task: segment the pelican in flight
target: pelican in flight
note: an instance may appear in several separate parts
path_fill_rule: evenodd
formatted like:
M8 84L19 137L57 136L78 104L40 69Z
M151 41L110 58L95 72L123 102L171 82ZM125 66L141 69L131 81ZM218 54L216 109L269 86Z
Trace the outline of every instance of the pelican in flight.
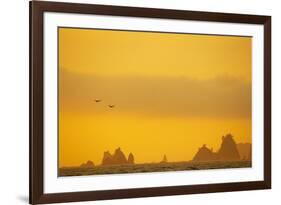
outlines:
M108 105L109 108L114 108L116 106L114 105Z
M99 99L95 99L96 104L97 103L102 101Z

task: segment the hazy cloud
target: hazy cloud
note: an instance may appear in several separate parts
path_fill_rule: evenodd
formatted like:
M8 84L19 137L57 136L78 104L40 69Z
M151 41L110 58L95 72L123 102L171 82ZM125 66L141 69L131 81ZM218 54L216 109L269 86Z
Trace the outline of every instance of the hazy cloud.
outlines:
M180 116L185 117L212 117L247 118L251 118L251 84L240 79L223 76L206 80L199 80L183 77L140 77L134 76L128 77L110 76L98 76L78 74L69 72L65 69L60 69L60 76L61 84L60 91L61 97L60 99L61 111L86 112L94 112L99 113L108 112L107 104L115 104L114 112L120 113L135 114L176 117ZM104 100L99 104L94 102L95 97Z

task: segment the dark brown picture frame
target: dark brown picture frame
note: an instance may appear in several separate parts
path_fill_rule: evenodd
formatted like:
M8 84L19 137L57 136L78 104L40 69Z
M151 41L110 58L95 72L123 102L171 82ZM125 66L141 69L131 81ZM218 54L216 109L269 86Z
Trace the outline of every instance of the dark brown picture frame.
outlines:
M30 9L30 111L30 194L30 204L36 204L83 201L113 199L175 195L204 193L234 191L262 189L271 189L271 16L248 15L204 12L147 8L123 7L85 4L29 1ZM51 12L74 13L103 15L152 18L189 20L219 22L237 23L256 24L263 25L264 31L264 134L264 181L258 181L231 183L210 184L162 187L144 188L96 191L46 194L43 191L43 129L43 83L44 79L43 70L43 12Z

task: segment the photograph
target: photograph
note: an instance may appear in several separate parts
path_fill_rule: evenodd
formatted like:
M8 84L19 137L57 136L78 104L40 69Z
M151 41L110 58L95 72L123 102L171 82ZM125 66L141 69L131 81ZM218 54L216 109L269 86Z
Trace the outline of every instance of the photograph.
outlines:
M202 34L166 32L63 27L57 27L58 69L58 177L159 172L177 171L251 168L252 164L252 36Z
M29 109L29 203L34 204L59 203L161 196L271 189L271 16L246 13L231 13L223 12L182 10L95 4L30 1L29 44Z
M278 118L281 114L281 98L279 88L281 84L281 62L278 49L281 44L281 4L277 1L241 1L233 0L225 1L203 0L195 1L69 0L30 0L26 1L10 0L2 3L1 61L1 138L1 183L3 192L0 205L79 204L90 205L188 205L192 204L225 205L242 205L247 202L257 205L280 201L281 180L277 179L281 169L280 157L281 131Z

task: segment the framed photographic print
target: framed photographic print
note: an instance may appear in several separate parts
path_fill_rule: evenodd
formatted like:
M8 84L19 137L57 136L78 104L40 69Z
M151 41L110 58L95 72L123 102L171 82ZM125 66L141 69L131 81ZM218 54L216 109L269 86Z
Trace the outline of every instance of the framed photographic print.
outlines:
M271 189L271 16L266 16L174 10L66 3L30 1L30 203L34 204L127 198L262 189Z

